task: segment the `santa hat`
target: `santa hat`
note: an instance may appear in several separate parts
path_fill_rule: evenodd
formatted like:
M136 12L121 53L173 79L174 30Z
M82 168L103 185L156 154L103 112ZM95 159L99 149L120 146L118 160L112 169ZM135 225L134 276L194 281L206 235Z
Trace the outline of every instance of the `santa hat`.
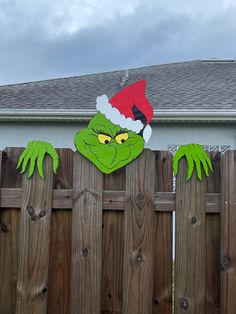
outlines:
M97 102L96 106L98 111L105 115L107 119L108 119L113 123L120 126L120 127L128 129L136 133L143 132L142 134L145 141L147 143L151 136L152 130L149 124L152 118L153 114L153 109L145 95L146 81L142 80L126 87L119 92L109 100L107 96L104 95L97 97ZM139 112L144 117L145 122L135 118L135 110Z

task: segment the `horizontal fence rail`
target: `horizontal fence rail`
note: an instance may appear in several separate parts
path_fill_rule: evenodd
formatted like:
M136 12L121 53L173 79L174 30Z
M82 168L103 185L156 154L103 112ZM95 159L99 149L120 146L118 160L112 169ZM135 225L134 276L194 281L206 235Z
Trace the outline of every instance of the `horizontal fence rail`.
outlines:
M79 191L73 190L52 190L52 209L72 209L72 205L75 200L79 197ZM125 204L125 191L106 191L106 190L102 192L102 204L103 210L124 210ZM0 207L9 208L13 207L17 208L21 208L22 198L22 189L18 188L18 189L5 188L0 190ZM175 211L176 207L176 192L156 192L154 195L154 211ZM206 213L220 213L220 194L216 193L206 193Z
M208 177L199 182L194 171L193 177L186 183L186 174L187 164L184 158L180 161L175 193L173 189L172 155L168 152L146 150L133 162L109 175L102 174L96 167L80 154L69 149L57 149L60 160L58 173L53 175L51 158L47 155L44 164L45 180L40 179L36 169L32 178L28 179L27 174L21 175L16 169L17 161L24 148L6 148L0 155L0 314L16 313L83 314L124 314L166 314L177 313L216 314L235 313L236 277L236 206L236 151L228 151L224 155L214 152L210 154L214 170Z

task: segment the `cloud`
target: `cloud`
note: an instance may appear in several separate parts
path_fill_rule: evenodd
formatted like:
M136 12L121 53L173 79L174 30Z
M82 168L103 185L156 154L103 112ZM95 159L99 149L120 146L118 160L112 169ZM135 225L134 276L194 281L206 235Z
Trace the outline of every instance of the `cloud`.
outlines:
M14 0L10 2L0 0L0 41L1 45L0 54L0 84L46 79L56 77L76 75L156 64L197 59L209 57L235 57L236 43L233 38L236 28L235 16L236 12L236 5L234 0L222 1L189 1L185 0L177 1L172 1L172 6L168 5L162 0L157 3L151 0L145 6L141 1L133 0L127 4L125 0L121 0L116 5L107 0L99 1L70 1L62 0L54 2L35 0L33 6L30 0Z

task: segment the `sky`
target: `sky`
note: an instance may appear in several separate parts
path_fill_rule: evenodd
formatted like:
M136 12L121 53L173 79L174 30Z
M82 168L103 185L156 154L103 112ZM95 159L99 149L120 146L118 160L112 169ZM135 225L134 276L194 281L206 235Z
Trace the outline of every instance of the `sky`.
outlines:
M134 0L121 0L117 1L105 0L10 0L0 0L0 85L72 76L167 63L200 59L217 58L236 58L236 0L150 0L146 1Z

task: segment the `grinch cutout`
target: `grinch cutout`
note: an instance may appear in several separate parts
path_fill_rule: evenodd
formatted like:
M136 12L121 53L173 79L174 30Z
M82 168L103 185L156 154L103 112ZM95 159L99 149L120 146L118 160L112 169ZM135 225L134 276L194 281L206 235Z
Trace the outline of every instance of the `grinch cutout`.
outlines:
M83 129L76 134L74 142L77 150L88 159L103 173L109 174L131 162L141 154L144 148L144 142L147 143L151 136L152 131L150 125L153 114L153 109L145 95L146 81L142 80L126 87L109 100L107 96L103 95L98 97L96 106L98 111L89 123L87 128ZM54 147L49 143L42 141L31 141L20 157L18 162L17 169L22 168L21 173L24 173L29 163L28 177L32 177L36 164L40 175L44 180L43 165L43 161L46 154L50 155L53 161L53 169L56 174L59 162L58 155ZM188 166L187 181L191 178L195 166L196 168L198 180L202 180L202 166L206 175L209 176L209 169L213 171L211 162L208 156L204 151L202 146L198 144L188 144L179 148L173 159L173 170L176 175L178 172L178 162L183 157L187 158Z
M96 165L97 168L104 173L108 174L126 165L140 155L144 148L144 139L147 143L151 135L151 127L149 126L153 113L152 107L145 96L145 91L146 83L144 80L133 84L125 88L109 100L106 94L97 98L97 108L98 112L91 120L87 128L77 133L75 137L75 145L78 151Z

